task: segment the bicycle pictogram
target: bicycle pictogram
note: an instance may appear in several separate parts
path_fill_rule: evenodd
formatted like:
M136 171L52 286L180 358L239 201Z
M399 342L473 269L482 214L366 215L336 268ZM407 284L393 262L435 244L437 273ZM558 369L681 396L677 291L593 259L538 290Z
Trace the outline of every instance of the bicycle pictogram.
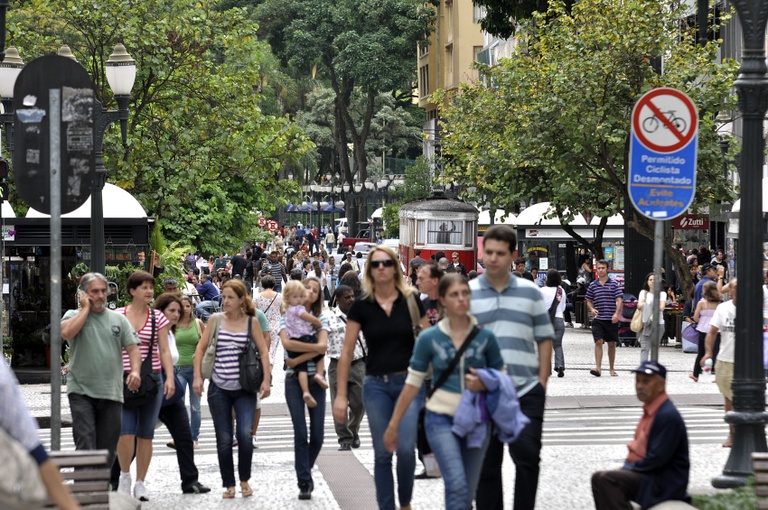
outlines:
M667 118L677 131L680 134L684 133L687 127L686 121L682 118L675 115L675 109L661 112ZM666 123L662 123L655 115L651 115L642 120L642 130L648 133L653 133L658 129L661 124L664 129L668 129Z

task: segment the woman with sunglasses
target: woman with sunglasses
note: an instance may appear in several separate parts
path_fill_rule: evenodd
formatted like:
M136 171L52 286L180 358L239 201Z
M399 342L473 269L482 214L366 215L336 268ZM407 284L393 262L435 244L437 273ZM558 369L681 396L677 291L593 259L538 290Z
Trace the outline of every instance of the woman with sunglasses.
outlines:
M415 341L413 324L408 299L418 312L420 330L428 327L429 323L422 305L415 293L406 283L399 266L396 253L389 247L378 245L370 250L364 270L362 295L355 301L349 310L344 344L337 368L337 395L333 405L334 420L343 424L346 420L348 407L347 381L354 348L360 331L364 335L368 348L363 397L372 437L375 455L374 475L378 508L390 510L395 508L394 483L392 469L392 455L384 446L384 436L398 398L404 386ZM418 415L424 400L424 388L420 389L403 416L398 428L397 459L398 499L400 509L409 508L413 489Z

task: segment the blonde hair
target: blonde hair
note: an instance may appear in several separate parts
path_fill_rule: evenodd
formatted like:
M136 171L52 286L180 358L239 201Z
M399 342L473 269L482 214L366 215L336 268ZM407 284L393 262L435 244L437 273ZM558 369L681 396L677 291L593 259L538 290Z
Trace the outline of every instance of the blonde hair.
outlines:
M289 298L294 295L299 295L306 298L307 290L302 282L297 280L292 280L285 283L283 288L282 295L282 299L281 312L285 313L290 305L289 302Z
M387 254L391 260L395 263L394 268L394 283L396 288L402 295L407 296L415 291L407 285L399 266L399 260L397 254L392 248L382 245L376 245L369 250L366 261L362 283L362 299L373 300L375 285L374 279L371 275L372 269L370 263L375 252L383 252Z

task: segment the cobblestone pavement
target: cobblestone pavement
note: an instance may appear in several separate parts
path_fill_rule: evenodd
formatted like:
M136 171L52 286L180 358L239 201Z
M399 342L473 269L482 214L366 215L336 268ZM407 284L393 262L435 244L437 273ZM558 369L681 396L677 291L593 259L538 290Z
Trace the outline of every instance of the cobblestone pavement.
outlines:
M263 508L362 509L375 508L375 503L368 495L372 486L373 455L367 423L363 424L362 447L351 452L338 452L328 407L325 446L314 472L315 488L311 501L299 501L293 466L292 432L284 398L282 369L275 368L273 395L265 401L264 414L259 430L259 448L254 452L252 484L255 491L254 498L222 501L212 425L203 399L204 413L200 449L195 452L201 482L215 489L208 495L181 495L174 452L164 445L170 437L163 427L158 428L155 440L155 452L146 483L152 499L142 507L148 509ZM590 375L588 370L594 366L593 343L589 330L567 329L564 340L566 377L550 379L545 420L544 443L537 508L545 510L562 508L581 509L593 508L589 479L593 471L618 467L626 455L626 444L640 415L640 405L634 396L633 374L628 371L639 364L639 348L617 348L616 366L618 377L608 376L606 357L603 362L604 375L599 378ZM720 447L727 430L722 420L722 400L715 386L703 377L696 384L687 377L695 357L672 345L660 347L659 360L668 367L668 392L681 410L689 429L692 465L689 489L692 493L712 493L710 478L721 473L729 451ZM433 509L442 507L443 489L441 480L417 480L414 491L413 508ZM46 385L26 385L21 388L34 415L44 416L50 413L50 387ZM506 458L504 466L506 508L511 508L514 465ZM362 469L370 476L352 487L343 480ZM62 433L62 449L72 449L71 432L65 428ZM49 443L49 430L41 430L43 441ZM68 404L63 398L62 413L68 415Z

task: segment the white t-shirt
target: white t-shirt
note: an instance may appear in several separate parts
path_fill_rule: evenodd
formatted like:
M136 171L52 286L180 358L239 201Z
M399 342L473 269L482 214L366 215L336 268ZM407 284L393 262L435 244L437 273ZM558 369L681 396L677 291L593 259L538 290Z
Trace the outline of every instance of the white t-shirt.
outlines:
M563 318L564 311L566 307L566 294L562 287L541 287L540 290L544 300L546 309L549 310L555 298L558 289L561 289L561 297L555 311L555 318Z
M735 329L736 307L733 303L733 300L729 300L718 305L710 322L710 326L718 327L721 337L720 347L717 359L721 361L733 363L735 360Z
M178 361L180 356L177 347L174 334L173 332L169 330L168 335L169 350L170 350L173 365L175 366Z

